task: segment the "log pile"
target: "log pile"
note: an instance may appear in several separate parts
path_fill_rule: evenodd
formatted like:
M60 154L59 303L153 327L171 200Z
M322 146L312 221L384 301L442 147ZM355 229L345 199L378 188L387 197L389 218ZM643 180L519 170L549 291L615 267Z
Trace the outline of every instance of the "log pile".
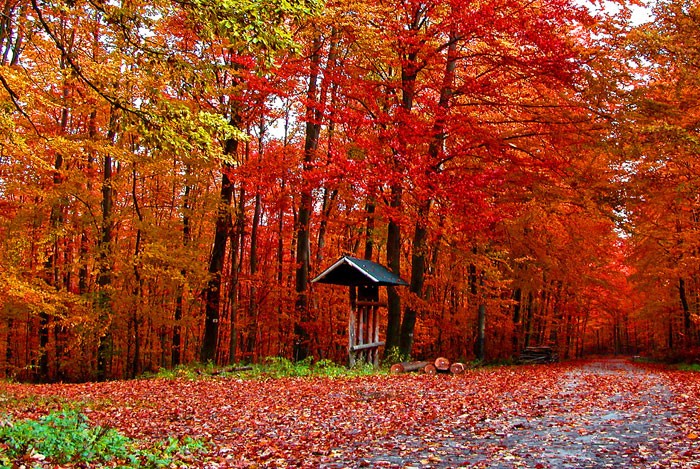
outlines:
M526 347L521 353L519 359L520 363L527 364L554 363L558 361L558 355L551 347L545 346L538 346L536 347Z
M395 374L411 372L421 372L432 375L442 373L461 374L465 372L466 368L464 364L457 362L451 363L450 360L444 357L439 357L432 362L426 361L418 361L398 363L393 365L390 370L392 374Z

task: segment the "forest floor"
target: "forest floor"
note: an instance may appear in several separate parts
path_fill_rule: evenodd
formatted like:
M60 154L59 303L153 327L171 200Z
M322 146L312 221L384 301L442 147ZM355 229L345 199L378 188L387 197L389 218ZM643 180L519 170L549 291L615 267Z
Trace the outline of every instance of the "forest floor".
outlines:
M181 459L189 467L223 468L234 467L303 467L328 469L366 467L417 468L487 467L494 468L567 468L650 467L700 468L700 373L684 372L637 364L621 359L605 359L569 364L472 369L461 375L425 375L413 374L348 378L293 378L242 380L237 378L179 379L148 379L99 383L38 385L0 383L0 416L13 419L34 418L65 406L77 406L94 424L118 429L123 434L150 444L172 437L191 436L208 442L208 453Z

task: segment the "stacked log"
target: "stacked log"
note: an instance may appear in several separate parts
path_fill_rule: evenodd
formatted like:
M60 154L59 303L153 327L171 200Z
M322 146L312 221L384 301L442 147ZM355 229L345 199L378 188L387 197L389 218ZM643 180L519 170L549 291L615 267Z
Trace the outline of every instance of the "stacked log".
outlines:
M450 365L450 360L444 357L439 357L435 360L434 364L438 371L444 372L449 371Z
M404 362L395 364L391 366L390 371L393 374L403 373L416 371L423 370L425 366L430 363L426 361L414 361L412 362Z
M464 364L457 362L451 364L450 360L444 357L439 357L432 362L424 361L419 361L398 363L392 366L390 370L393 374L403 373L415 371L423 371L424 373L433 375L439 373L463 374L466 368Z
M536 347L528 347L523 350L520 355L519 360L521 363L528 364L551 363L558 361L558 357L555 351L551 347L545 346L538 346Z

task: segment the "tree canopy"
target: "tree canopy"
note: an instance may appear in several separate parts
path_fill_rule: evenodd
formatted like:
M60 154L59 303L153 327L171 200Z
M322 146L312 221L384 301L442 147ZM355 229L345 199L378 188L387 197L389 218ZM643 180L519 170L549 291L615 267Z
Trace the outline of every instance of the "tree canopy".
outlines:
M389 306L381 319L386 358L442 356L465 359L510 359L527 346L550 345L566 358L594 352L645 353L677 358L693 356L700 344L700 264L698 260L698 52L700 9L691 1L657 1L651 22L633 24L627 3L610 12L569 0L462 1L362 0L339 2L245 0L128 2L2 0L0 28L0 373L25 379L72 380L135 376L145 371L201 360L222 364L274 356L346 360L348 291L308 281L343 254L378 261L411 283L380 293Z

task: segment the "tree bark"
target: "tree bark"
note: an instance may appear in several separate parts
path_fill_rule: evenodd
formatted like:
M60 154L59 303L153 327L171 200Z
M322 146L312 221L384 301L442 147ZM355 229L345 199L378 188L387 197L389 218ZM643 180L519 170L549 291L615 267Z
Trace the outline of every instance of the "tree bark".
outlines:
M476 353L476 358L479 360L485 360L486 325L486 306L482 301L478 308L478 328L477 332Z
M684 333L687 341L691 341L691 325L692 327L690 308L687 296L686 289L686 283L685 279L681 277L678 284L679 296L682 308L683 314L683 319Z
M386 339L385 355L389 355L399 348L401 320L401 301L395 286L387 286L387 307L388 311ZM397 221L392 218L388 223L387 240L387 264L389 269L395 274L400 275L401 271L401 255L400 251L401 241L401 235L400 226ZM398 211L402 204L402 187L396 184L392 189L391 208Z
M99 339L97 363L97 380L103 380L107 377L108 363L111 359L111 353L108 349L112 346L111 325L111 295L109 291L112 281L111 271L113 231L114 227L113 214L113 195L112 158L108 152L104 155L103 168L102 199L102 215L101 238L99 244L98 271L97 284L99 288L97 309L100 313L100 324L105 330ZM116 108L112 108L108 133L108 139L111 143L115 143L118 118Z
M417 222L414 234L411 270L411 277L410 290L418 299L422 299L426 267L427 233L426 221L430 208L430 200L420 208L418 215L419 222ZM415 325L418 312L416 306L409 306L406 310L401 324L399 349L401 356L410 357L413 344Z
M226 252L226 246L232 219L231 214L231 204L233 197L234 186L229 176L230 165L224 164L222 171L221 185L215 230L214 242L208 270L210 276L205 291L205 325L200 354L200 361L205 362L216 362L219 331L220 309L223 266ZM230 138L225 144L225 155L235 155L238 150L238 141ZM230 126L239 127L240 117L235 110L230 122Z
M237 326L238 322L239 298L239 285L242 257L242 247L244 243L245 219L245 206L246 192L245 187L241 187L239 190L235 221L233 225L233 229L230 233L230 241L231 245L229 257L229 292L228 297L230 313L230 332L228 348L229 359L229 363L232 364L236 362L237 351L239 347L238 338L238 330Z
M176 305L174 313L174 321L171 352L171 363L173 367L182 364L182 354L183 350L182 337L182 328L181 323L183 315L184 285L180 283L177 290ZM183 231L182 238L183 247L188 248L191 238L190 215L190 197L191 185L185 184L184 191L182 213L182 227ZM187 271L182 268L181 273L183 278L186 278ZM189 165L184 172L187 177L190 172Z
M321 55L322 40L319 32L313 40L307 96L306 119L303 172L301 196L298 213L297 230L296 269L295 286L297 297L295 307L297 318L294 329L295 336L294 349L294 360L301 361L311 354L309 324L311 320L308 302L309 268L310 254L310 221L312 209L312 188L308 186L308 175L311 171L318 145L321 127L320 122L321 117L318 90L318 84Z

